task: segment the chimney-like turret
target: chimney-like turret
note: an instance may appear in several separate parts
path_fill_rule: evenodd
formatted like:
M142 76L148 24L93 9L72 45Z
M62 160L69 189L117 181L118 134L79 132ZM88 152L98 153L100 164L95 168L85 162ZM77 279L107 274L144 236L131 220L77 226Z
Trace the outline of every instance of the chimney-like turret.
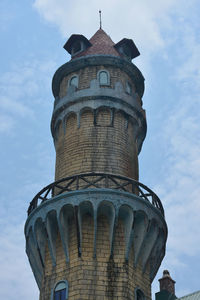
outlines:
M164 270L163 273L163 277L159 279L160 285L160 292L156 293L156 300L171 300L176 299L175 292L175 281L172 279L168 270Z
M165 290L169 292L170 293L175 295L175 281L172 279L168 270L164 270L163 272L163 276L160 280L159 278L160 286L160 291Z

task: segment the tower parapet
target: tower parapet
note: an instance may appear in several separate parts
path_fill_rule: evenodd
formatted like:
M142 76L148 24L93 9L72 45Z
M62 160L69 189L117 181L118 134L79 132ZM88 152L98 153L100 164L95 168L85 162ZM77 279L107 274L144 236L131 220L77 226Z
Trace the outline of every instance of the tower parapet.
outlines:
M115 45L102 28L89 40L81 35L72 35L64 47L71 55L72 59L57 70L53 78L52 87L55 101L51 124L51 129L56 151L56 162L55 181L37 194L30 205L25 229L27 253L34 274L40 290L40 300L57 299L56 295L63 286L70 299L117 299L121 297L126 299L151 298L151 283L164 256L167 233L167 228L164 217L164 211L160 200L149 188L138 182L138 157L146 132L146 116L141 104L144 90L144 79L138 68L130 60L140 54L132 40L124 39Z

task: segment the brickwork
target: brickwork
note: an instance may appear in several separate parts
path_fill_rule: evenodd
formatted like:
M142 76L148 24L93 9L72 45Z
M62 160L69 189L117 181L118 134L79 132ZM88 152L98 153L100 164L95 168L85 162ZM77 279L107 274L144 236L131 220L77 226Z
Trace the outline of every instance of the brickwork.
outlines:
M66 262L60 237L58 236L56 245L56 267L52 267L50 257L47 248L46 257L45 270L41 295L39 300L45 300L50 299L50 293L58 280L67 280L69 284L69 300L103 299L117 299L118 300L123 299L132 300L135 296L135 289L138 287L143 291L147 300L151 299L151 286L148 272L143 273L139 263L135 268L134 265L134 258L133 247L131 248L128 262L125 261L125 253L126 249L124 224L122 219L119 219L113 233L110 230L110 222L104 210L100 211L97 222L96 240L94 244L94 223L93 216L88 213L81 217L81 225L80 246L78 240L78 232L74 218L69 221L69 263ZM121 111L114 111L108 108L102 107L95 111L88 108L81 112L79 125L77 121L77 115L74 113L68 116L66 123L58 126L55 143L56 151L56 162L55 181L71 175L90 172L106 172L126 176L138 180L138 156L135 139L136 137L137 126L131 118ZM130 81L133 92L135 88L133 80L123 71L116 67L106 67L102 66L95 66L85 67L65 77L62 81L60 87L60 97L64 97L67 93L69 81L72 76L77 75L79 81L78 90L89 88L91 80L97 79L98 71L106 69L110 75L110 88L114 88L116 82L121 82L126 91L126 83Z
M164 270L163 272L163 276L160 280L159 278L160 286L160 291L164 290L169 292L171 294L175 295L175 281L172 279L168 270Z
M114 88L115 83L120 81L123 85L125 91L127 81L130 82L130 83L132 87L132 91L134 91L134 84L133 79L132 79L124 72L119 68L115 67L111 67L105 66L107 67L101 66L91 66L79 70L79 71L71 73L71 74L65 77L62 81L60 85L60 90L59 97L61 98L65 96L67 92L69 81L74 75L78 75L79 81L78 88L79 90L89 88L91 80L96 79L97 79L97 75L98 71L103 70L107 70L110 74L110 88Z
M71 219L70 224L69 249L70 257L70 262L66 264L65 256L62 247L59 234L57 238L56 255L56 267L52 267L52 265L48 249L46 251L46 255L45 272L40 296L40 300L49 300L52 290L57 282L61 280L67 280L69 284L69 300L80 300L93 299L106 300L117 299L115 300L126 299L130 300L134 299L134 290L138 287L143 291L147 300L151 300L151 287L148 273L143 273L139 266L135 269L131 259L128 264L124 259L124 232L123 223L120 219L116 229L114 247L114 255L112 259L109 256L110 244L109 235L110 237L108 218L104 215L99 215L98 220L97 247L97 255L95 259L93 256L93 247L94 229L92 216L88 214L82 217L82 256L78 257L76 233L76 229L74 219Z
M34 274L40 290L40 300L53 300L51 296L56 284L62 280L67 280L69 287L68 300L125 300L135 300L135 292L137 288L141 289L147 300L151 300L151 282L161 257L159 251L166 240L166 229L161 215L157 216L155 207L137 196L126 192L110 190L115 186L114 180L110 184L105 179L105 184L98 180L104 189L99 192L100 188L92 191L89 183L84 190L58 195L59 184L53 192L53 198L40 205L35 212L31 211L26 225L31 227L26 229L27 247L35 264ZM142 108L142 98L144 90L144 78L135 65L122 58L113 45L111 39L100 30L91 40L92 45L84 52L90 56L72 60L59 68L54 75L52 85L55 102L51 125L56 151L55 181L72 175L92 172L117 174L138 180L138 154L146 134L146 124L145 113ZM165 236L157 240L162 246L147 245L151 236L144 222L148 219L149 225L153 214L159 221L159 228L165 228ZM110 84L99 88L98 81L99 70L105 70L109 72ZM75 74L78 78L77 93L74 86L69 89L69 81ZM70 189L81 188L82 181L70 184ZM35 239L37 246L33 245L33 238L35 229L39 230ZM41 228L35 224L39 212ZM133 48L134 43L126 39L125 43ZM44 246L47 239L47 243L44 260ZM149 219L147 210L151 211ZM157 262L154 253L158 256ZM140 249L145 245L145 250ZM153 238L157 237L152 233Z
M96 252L97 260L99 261L105 262L109 260L110 252L110 247L109 230L109 226L107 218L104 216L99 216L98 219L97 237L96 248ZM102 246L103 244L103 248Z
M97 113L97 125L94 125L94 113L90 111L85 111L81 117L80 127L78 129L76 117L75 115L71 115L66 122L66 131L64 135L63 125L60 125L56 147L56 168L55 179L57 180L71 175L94 171L97 172L108 172L126 176L138 180L138 165L137 150L134 141L134 126L130 121L127 126L127 121L125 115L119 112L114 114L114 119L113 126L111 126L111 114L110 110L102 110Z

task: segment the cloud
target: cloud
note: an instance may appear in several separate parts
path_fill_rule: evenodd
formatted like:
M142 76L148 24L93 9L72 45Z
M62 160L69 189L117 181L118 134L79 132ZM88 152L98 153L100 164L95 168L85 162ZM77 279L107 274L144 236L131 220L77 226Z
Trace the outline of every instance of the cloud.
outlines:
M8 30L9 27L10 29L12 22L13 24L16 18L16 16L15 14L12 10L7 8L8 2L4 0L1 0L0 5L0 32L7 32Z
M199 130L200 108L200 96L193 101L190 96L180 94L173 107L168 114L160 131L159 136L161 141L165 146L165 156L167 160L163 162L165 170L163 178L165 180L157 187L160 192L160 196L163 200L165 204L167 212L167 217L173 229L171 230L170 235L171 241L173 238L173 248L176 242L178 252L184 252L188 255L195 254L200 250L200 244L198 240L195 236L199 230L200 223L199 216L200 203L199 203L198 199L200 192L200 179L199 175L200 165L200 134ZM184 243L185 236L192 241L188 243Z
M174 5L175 1L173 0L169 0L162 3L159 1L142 1L138 1L124 0L126 1L114 0L108 2L106 0L90 1L86 3L82 0L77 0L70 3L63 0L36 0L33 5L43 17L46 20L57 25L64 37L76 32L80 32L89 36L93 35L95 30L99 29L99 19L98 12L100 8L102 12L103 27L111 34L114 39L120 39L124 37L124 35L135 36L140 40L144 41L150 47L158 47L162 46L163 42L157 22L158 16L169 10Z
M0 117L0 133L9 133L14 126L15 123L12 117L11 117L7 114L2 114L1 112Z
M12 284L12 291L18 291L16 297L20 299L38 299L38 289L35 284L33 279L33 275L28 264L28 260L22 250L24 247L23 228L23 224L13 224L8 220L4 226L1 226L0 241L1 246L0 251L0 258L1 270L0 274L1 288L0 295L2 300L5 298L9 300L13 300L13 293L8 293Z
M21 63L11 65L8 71L0 75L0 89L1 93L0 100L0 108L1 112L0 119L0 133L7 133L11 132L15 125L19 123L22 119L33 119L35 116L34 112L37 104L41 104L45 100L40 98L46 90L50 91L50 84L51 80L50 75L55 69L55 62L52 60L39 61L39 60L31 58Z
M199 177L200 163L199 159L200 155L199 116L200 108L199 63L200 58L199 29L199 16L197 6L197 0L151 0L133 0L90 1L86 2L82 0L69 1L63 0L35 0L34 7L45 21L55 25L66 39L73 33L81 33L90 38L99 27L98 9L102 9L103 28L116 42L125 37L133 39L143 55L135 61L143 71L147 80L148 86L154 75L158 77L162 75L170 90L176 87L176 92L173 91L174 99L166 109L160 108L165 116L154 141L158 142L158 148L163 145L163 161L158 162L162 168L164 174L153 188L162 200L166 213L166 219L169 226L169 236L166 257L161 268L169 268L174 279L181 273L187 274L191 267L190 260L193 255L197 261L192 267L195 276L199 273L198 266L198 259L200 248L199 235L199 202L200 186ZM31 145L32 149L26 152L21 146L16 158L13 154L13 160L8 159L11 165L16 165L22 152L25 157L22 166L17 170L13 187L14 193L10 189L10 180L6 190L4 185L6 198L4 199L1 212L3 225L0 235L0 242L2 246L0 251L2 275L0 279L2 283L1 298L9 299L7 292L12 284L13 290L18 291L17 298L24 299L37 299L37 289L24 253L23 226L20 220L22 212L25 214L28 198L33 195L44 185L48 184L48 177L51 172L50 167L53 155L48 155L49 147L45 136L39 141L39 126L35 129L37 136ZM21 61L8 67L8 71L0 76L1 97L0 102L0 133L8 134L21 122L23 127L24 123L35 118L35 113L46 113L45 100L50 93L50 76L57 67L53 60L26 57ZM171 68L171 74L163 74L161 69L157 72L159 62L158 58L162 58ZM3 15L9 23L13 14ZM20 186L16 186L17 175L20 180ZM191 281L187 292L191 291L192 285ZM169 78L173 81L172 87L169 83ZM180 295L186 292L185 286ZM18 209L13 205L13 198ZM164 98L164 91L160 96ZM25 146L24 141L20 143Z
M157 0L145 0L141 1L137 0L112 0L108 2L107 0L91 0L86 2L83 0L68 1L62 0L35 0L33 6L46 22L53 24L59 29L63 37L67 40L71 34L76 33L84 34L89 39L99 27L99 19L98 12L101 8L102 12L103 29L111 36L115 43L125 37L133 39L143 56L136 59L136 65L151 79L154 66L151 65L152 59L158 55L167 60L171 53L175 52L173 48L179 42L180 36L185 35L190 36L190 32L186 30L188 25L183 26L184 21L190 11L194 12L197 4L197 0L167 0L163 1ZM168 48L171 44L172 52L169 52ZM175 54L180 57L180 51ZM183 66L181 67L187 69L188 65Z
M170 269L172 276L175 280L184 281L182 273L186 274L193 273L193 276L198 273L199 264L190 262L195 258L198 260L200 249L200 221L199 217L200 205L199 199L200 189L200 178L199 174L200 166L200 133L199 129L200 109L200 87L191 93L194 75L195 77L196 65L189 62L186 63L190 66L190 72L182 76L177 76L176 80L176 84L179 94L174 94L174 102L166 112L165 118L162 125L159 130L157 138L164 148L163 159L161 163L163 170L163 174L159 181L158 185L153 188L159 196L163 203L166 214L166 219L169 229L169 234L167 244L167 254L162 265L162 269ZM187 288L177 284L177 295L181 296L186 292L191 292L197 287L197 283L194 279L192 283L188 278ZM180 75L183 66L179 64L177 71L179 67ZM186 88L184 82L186 79L188 88ZM191 52L197 52L193 43L194 48Z
M26 115L30 117L32 114L33 113L30 108L29 108L22 103L15 101L15 100L4 97L2 97L0 102L0 106L1 110L5 110L11 112L9 113L17 114L21 116L26 116Z
M200 79L199 81L200 75L200 66L198 62L200 61L200 43L194 40L191 40L191 42L188 48L188 55L187 59L184 59L184 61L181 67L177 69L174 78L182 82L184 90L187 89L193 89L193 92L199 91L200 87ZM190 41L186 41L188 46L189 42ZM192 34L194 34L193 31Z

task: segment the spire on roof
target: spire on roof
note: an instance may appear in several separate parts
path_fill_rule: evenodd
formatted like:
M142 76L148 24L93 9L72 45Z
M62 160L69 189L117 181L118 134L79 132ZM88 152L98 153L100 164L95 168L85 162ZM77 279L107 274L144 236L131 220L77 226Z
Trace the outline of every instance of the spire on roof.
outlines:
M101 54L105 55L109 55L120 56L120 55L116 49L114 47L115 44L114 43L110 37L104 30L100 28L97 31L89 40L92 45L91 47L86 50L86 55Z
M100 30L102 28L102 24L101 15L101 10L99 10L99 14L100 22Z

